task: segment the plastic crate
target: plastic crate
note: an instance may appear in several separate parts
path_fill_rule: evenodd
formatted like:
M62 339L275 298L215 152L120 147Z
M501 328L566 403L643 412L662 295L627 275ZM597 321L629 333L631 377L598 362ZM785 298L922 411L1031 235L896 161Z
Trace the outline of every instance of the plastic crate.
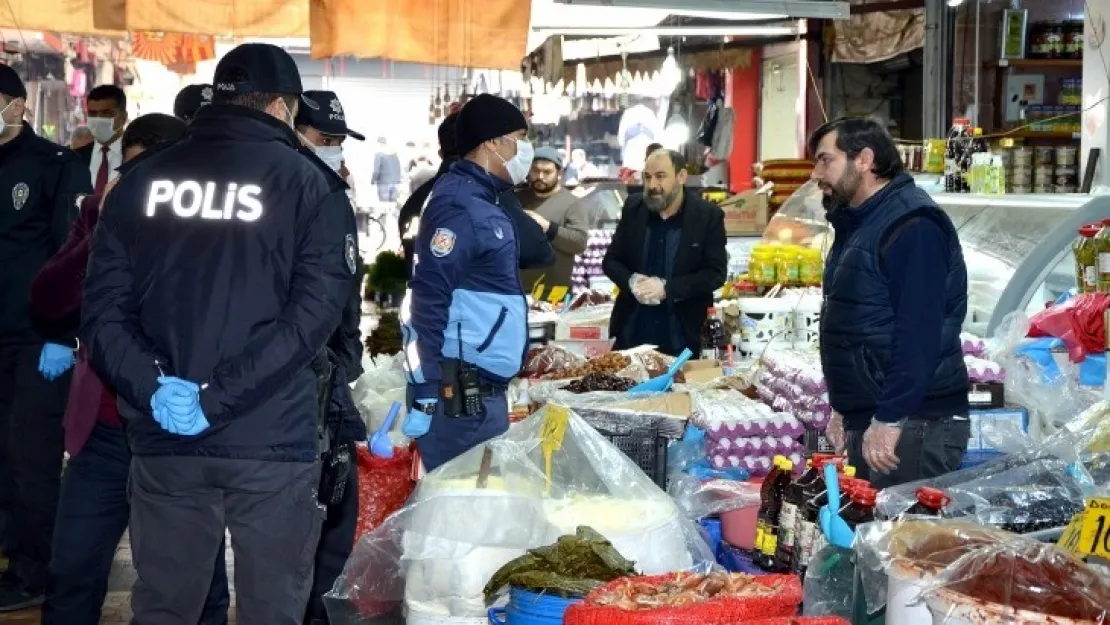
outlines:
M625 433L619 434L611 433L595 427L607 440L628 457L658 486L663 490L667 491L667 469L668 447L672 439L659 434L657 429L649 425L636 427Z

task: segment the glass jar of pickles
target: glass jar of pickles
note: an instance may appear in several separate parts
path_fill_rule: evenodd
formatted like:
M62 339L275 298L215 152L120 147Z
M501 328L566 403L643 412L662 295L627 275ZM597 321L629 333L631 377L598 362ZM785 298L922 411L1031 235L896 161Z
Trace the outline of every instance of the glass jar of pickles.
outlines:
M1076 281L1077 287L1081 293L1092 293L1098 291L1099 276L1098 261L1098 254L1094 237L1098 234L1101 224L1087 224L1078 229L1078 236L1073 245L1073 253L1075 260Z
M761 244L753 247L751 253L749 262L748 275L751 282L756 285L762 287L773 286L776 282L776 271L774 255L774 251L768 246Z

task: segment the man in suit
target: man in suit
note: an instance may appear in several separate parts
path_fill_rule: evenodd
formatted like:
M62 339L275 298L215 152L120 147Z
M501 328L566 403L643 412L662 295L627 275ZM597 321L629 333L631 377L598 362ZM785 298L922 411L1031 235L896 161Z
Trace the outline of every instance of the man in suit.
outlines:
M87 126L95 141L76 150L84 162L88 165L95 195L102 194L108 182L118 177L117 168L123 163L122 144L121 138L128 117L126 95L120 87L113 85L101 85L92 89L86 98Z
M726 238L723 213L719 207L685 192L683 185L687 179L686 160L679 152L657 149L647 160L644 171L645 189L643 196L634 196L627 202L603 263L604 273L621 289L611 316L610 334L616 338L614 349L622 349L643 344L656 345L660 351L674 355L689 347L697 356L700 350L699 332L713 303L713 292L724 283L727 269Z

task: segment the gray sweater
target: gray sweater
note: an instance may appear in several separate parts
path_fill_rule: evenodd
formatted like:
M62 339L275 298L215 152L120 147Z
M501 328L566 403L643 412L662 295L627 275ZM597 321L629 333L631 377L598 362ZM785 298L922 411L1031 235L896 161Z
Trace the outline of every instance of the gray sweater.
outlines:
M545 198L538 197L531 188L516 192L524 210L536 212L552 224L546 235L555 251L556 260L554 266L541 270L526 270L521 272L521 284L526 293L532 292L537 282L541 282L544 286L542 297L546 298L553 286L565 286L569 290L572 285L572 274L575 257L586 249L588 231L590 227L586 207L570 192L562 188L552 196Z

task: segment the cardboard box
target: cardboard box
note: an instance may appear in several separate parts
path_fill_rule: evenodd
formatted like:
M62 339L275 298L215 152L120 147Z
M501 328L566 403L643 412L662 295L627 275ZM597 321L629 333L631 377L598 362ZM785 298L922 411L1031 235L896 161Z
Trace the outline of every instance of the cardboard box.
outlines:
M664 414L683 419L688 418L691 412L691 400L689 394L684 392L669 392L661 395L611 404L607 404L605 407L625 409L654 414Z
M549 342L552 345L556 345L565 349L572 354L588 359L611 352L612 341L608 339L601 340L557 340Z
M685 382L693 384L701 384L711 382L724 376L724 371L719 360L715 359L700 359L690 361L684 365L681 371Z
M758 193L754 189L735 195L719 205L724 212L724 221L727 235L737 235L762 234L768 223L769 217L769 199L767 195Z
M591 321L573 324L564 322L559 322L555 329L555 339L561 341L596 341L609 339L609 318Z
M1004 383L992 382L984 383L974 382L970 384L968 395L970 407L974 409L996 409L1003 408L1005 404Z

